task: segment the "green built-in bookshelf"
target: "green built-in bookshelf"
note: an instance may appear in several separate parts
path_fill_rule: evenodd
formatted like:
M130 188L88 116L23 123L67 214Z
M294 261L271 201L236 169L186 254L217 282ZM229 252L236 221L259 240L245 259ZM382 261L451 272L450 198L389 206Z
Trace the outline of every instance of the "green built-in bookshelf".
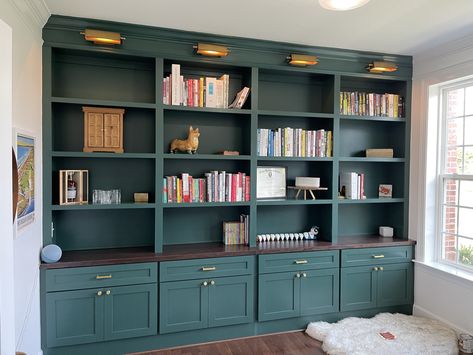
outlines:
M376 235L379 225L393 226L396 239L407 239L407 225L411 80L412 66L410 57L331 49L168 30L100 21L52 16L44 30L43 75L44 244L55 243L65 250L150 246L159 254L166 246L193 243L222 243L222 223L239 219L240 214L250 215L250 246L256 246L256 235L268 233L304 232L314 225L320 226L320 239L335 242L352 235ZM244 173L252 178L250 200L241 202L163 203L163 177L185 173L199 177L212 170ZM245 86L250 87L250 94L242 109L230 109L163 105L162 79L171 74L171 64L180 64L181 74L190 78L230 76L229 99ZM302 128L308 130L331 130L333 139L333 155L326 157L260 157L257 152L258 129L276 129L285 127ZM83 106L124 107L124 153L83 153ZM316 200L295 200L292 190L287 192L287 200L256 200L256 173L259 166L286 167L288 186L294 185L296 176L318 176L327 191L318 191ZM94 189L121 189L122 205L104 205L59 206L58 171L64 169L88 169L90 174L89 202ZM399 118L340 114L340 92L394 93L404 98L404 116ZM340 172L363 172L366 200L342 200L338 198ZM119 32L127 38L120 46L110 47L97 45L84 41L79 29L98 28ZM190 124L201 131L198 154L169 154L169 143L174 138L185 138ZM232 49L226 58L209 58L195 55L191 44L198 42L221 43ZM291 53L315 54L319 57L319 65L304 68L288 66L285 58ZM398 72L372 75L364 69L368 63L378 59L390 60L398 65ZM364 151L369 148L394 148L394 158L365 158ZM393 184L393 199L378 199L378 184ZM133 201L133 192L149 192L149 203L137 204ZM238 156L216 154L225 150L240 151Z

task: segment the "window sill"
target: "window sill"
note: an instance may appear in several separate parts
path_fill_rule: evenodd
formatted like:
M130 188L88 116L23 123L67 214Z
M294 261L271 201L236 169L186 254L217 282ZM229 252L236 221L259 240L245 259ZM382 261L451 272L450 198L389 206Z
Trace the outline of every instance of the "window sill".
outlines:
M441 272L447 276L454 278L460 281L468 281L473 287L473 272L469 272L462 269L459 269L453 266L448 265L436 262L427 262L416 260L412 260L417 264L421 265L428 268L436 270Z

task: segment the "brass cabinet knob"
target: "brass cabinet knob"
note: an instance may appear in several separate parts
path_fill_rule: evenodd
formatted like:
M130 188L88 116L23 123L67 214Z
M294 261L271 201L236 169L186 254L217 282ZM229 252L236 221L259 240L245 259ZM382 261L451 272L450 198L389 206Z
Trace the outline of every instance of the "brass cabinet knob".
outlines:
M97 294L97 296L102 296L103 292L102 291L98 291Z
M307 277L307 274L306 273L302 273L302 277L305 277L303 278Z
M109 291L108 289L106 292L106 295L110 295L111 293L110 289Z
M295 276L297 277L295 278L300 278L301 276L300 272L299 274L298 272Z
M379 267L379 270L382 271L385 269L383 267Z
M206 281L204 281L202 285L205 287L208 286L208 282Z
M210 283L211 285L215 285L215 281L213 280L211 280Z
M380 269L378 267L374 267L373 269L374 271L378 271Z

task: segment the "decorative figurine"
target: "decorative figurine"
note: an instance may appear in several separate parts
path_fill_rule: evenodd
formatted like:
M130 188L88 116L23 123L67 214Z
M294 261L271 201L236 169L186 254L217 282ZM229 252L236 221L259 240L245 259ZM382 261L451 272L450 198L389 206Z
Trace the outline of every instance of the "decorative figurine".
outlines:
M198 148L199 142L198 136L200 136L199 127L194 130L192 126L189 127L189 132L188 136L186 140L175 139L171 141L170 148L170 152L173 153L176 151L186 152L190 154L195 154Z
M317 226L312 226L309 232L308 231L309 237L309 239L314 240L315 240L319 232L319 227Z

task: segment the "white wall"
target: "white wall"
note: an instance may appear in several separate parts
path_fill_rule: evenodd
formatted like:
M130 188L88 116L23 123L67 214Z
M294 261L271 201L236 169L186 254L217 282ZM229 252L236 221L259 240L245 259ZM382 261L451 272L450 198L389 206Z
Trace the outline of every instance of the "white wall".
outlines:
M0 196L3 196L0 200L0 235L2 240L0 251L0 354L12 354L15 348L14 337L14 328L10 326L14 321L13 264L12 214L12 187L11 164L11 149L12 95L12 35L11 28L0 19L0 40L3 54L0 58L0 167Z
M16 350L32 354L40 354L39 289L39 253L42 242L42 200L41 127L41 97L42 77L41 51L42 45L41 30L48 16L48 11L42 0L15 1L11 0L1 0L0 5L0 19L11 27L13 40L13 60L12 120L6 132L2 132L2 141L1 152L8 145L8 154L11 155L11 126L31 133L36 137L35 174L35 222L29 226L13 240L12 251L6 251L13 260L14 322L14 328L10 320L9 329L5 329L2 324L1 334L2 342L5 335L13 338ZM12 233L2 234L1 238L9 239L1 242L0 247L3 253L4 246L8 246L12 239ZM0 313L2 319L12 310L1 306ZM3 134L9 136L8 144L3 144ZM5 211L1 207L0 215L3 219ZM2 269L2 280L6 270ZM10 354L11 350L5 353L2 349L2 354ZM4 187L3 176L0 185ZM10 190L12 182L7 182ZM2 159L0 157L0 162L4 167ZM2 200L5 195L1 192ZM11 217L10 211L7 217Z
M414 314L438 318L454 327L458 331L473 334L473 278L468 279L456 276L430 266L433 258L433 241L434 215L433 211L435 183L431 177L435 171L436 157L431 148L437 139L436 132L436 122L428 120L429 86L459 78L473 75L473 34L440 46L414 56L413 109L412 115L410 201L409 236L413 239L417 239L416 258L420 263L415 264L415 281Z

